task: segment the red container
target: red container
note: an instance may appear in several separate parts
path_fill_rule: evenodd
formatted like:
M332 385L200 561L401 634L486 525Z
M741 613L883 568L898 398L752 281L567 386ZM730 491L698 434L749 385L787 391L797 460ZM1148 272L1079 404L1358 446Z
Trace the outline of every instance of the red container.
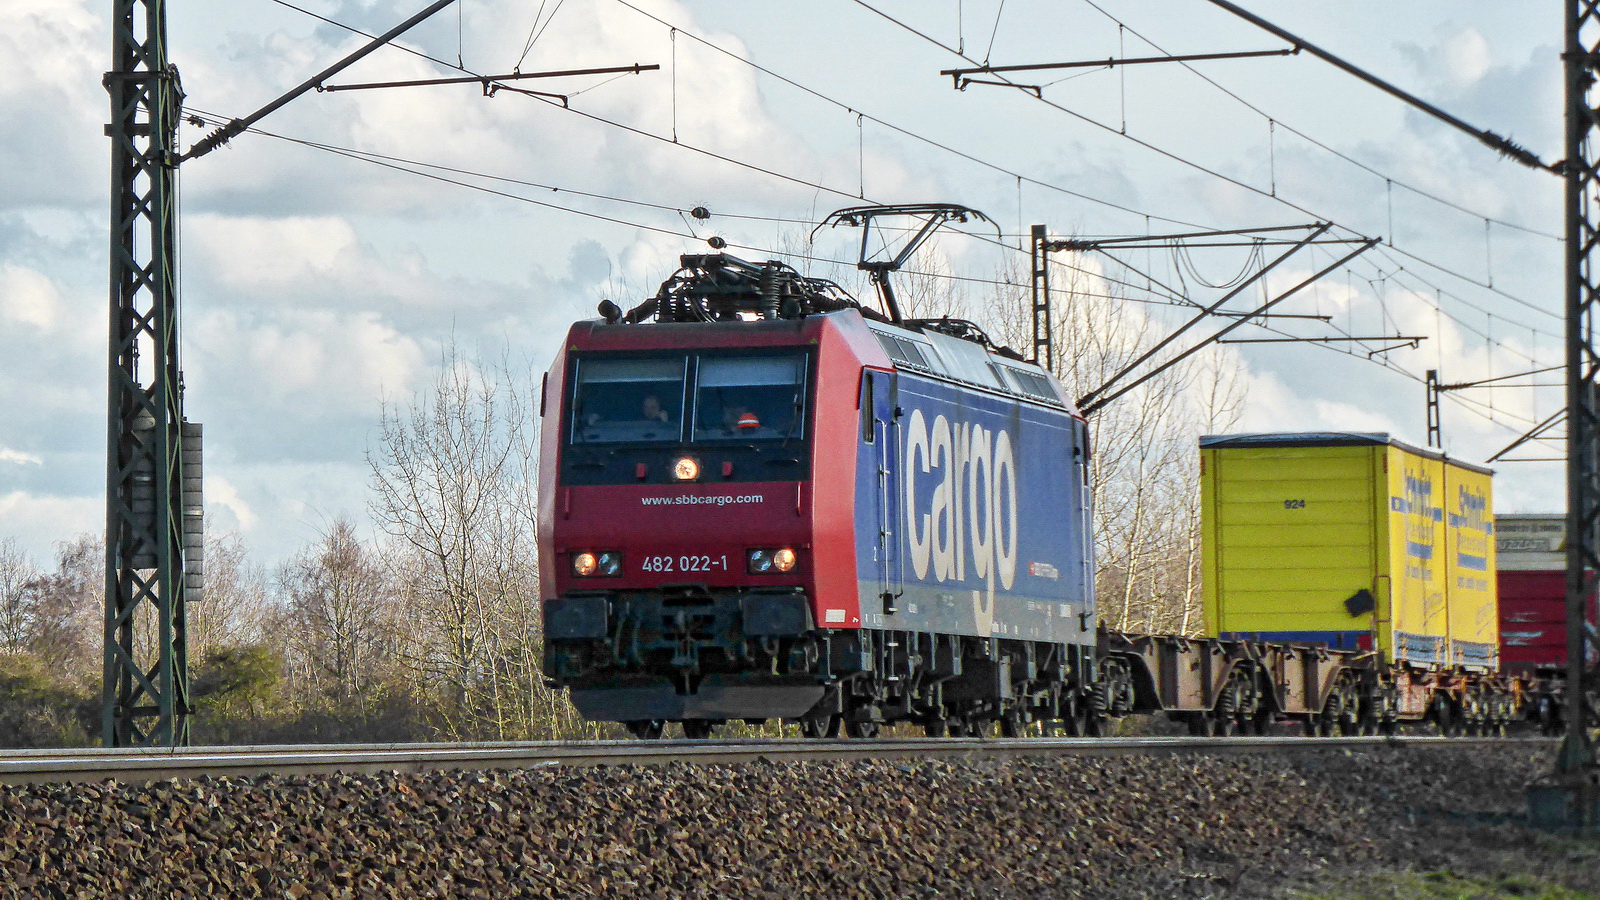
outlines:
M1499 602L1503 669L1512 672L1533 672L1537 670L1564 669L1567 661L1565 591L1565 519L1557 515L1510 515L1496 517ZM1596 600L1591 587L1588 620L1596 622Z
M1498 575L1502 667L1509 672L1530 672L1538 668L1563 667L1566 659L1565 573L1560 571L1501 571Z

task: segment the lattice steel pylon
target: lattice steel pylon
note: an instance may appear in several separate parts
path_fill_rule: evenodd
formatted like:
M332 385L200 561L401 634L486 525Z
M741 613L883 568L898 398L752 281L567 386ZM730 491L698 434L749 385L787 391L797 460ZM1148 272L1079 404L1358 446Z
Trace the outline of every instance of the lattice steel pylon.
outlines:
M167 62L165 0L113 0L113 62L103 82L110 95L112 119L106 130L112 142L109 374L103 739L106 746L177 746L189 743L189 705L186 642L186 556L191 577L198 582L198 429L186 429L191 446L186 464L176 293L176 138L182 98L177 71ZM189 528L186 536L185 475L191 467Z
M1594 640L1588 631L1587 604L1592 572L1600 572L1600 391L1600 337L1596 333L1596 318L1600 311L1600 160L1594 140L1600 117L1594 106L1596 77L1600 70L1600 0L1564 0L1566 33L1563 57L1565 80L1566 158L1560 169L1566 182L1566 274L1565 291L1568 448L1567 573L1567 676L1564 701L1565 732L1552 775L1529 787L1530 814L1534 820L1549 825L1584 828L1600 827L1600 766L1589 731L1597 722L1592 694L1599 683L1588 655Z

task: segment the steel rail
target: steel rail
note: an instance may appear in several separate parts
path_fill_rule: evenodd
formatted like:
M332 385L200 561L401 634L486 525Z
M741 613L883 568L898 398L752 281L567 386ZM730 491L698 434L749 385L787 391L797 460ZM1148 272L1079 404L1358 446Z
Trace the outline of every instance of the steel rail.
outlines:
M1553 738L1455 738L1428 736L1336 737L1331 738L1256 736L1225 738L1166 737L1114 738L921 738L858 740L685 740L362 745L283 745L242 747L82 749L38 751L0 751L0 784L105 781L136 783L206 777L513 769L555 766L661 765L670 763L731 764L759 761L796 761L890 759L1002 759L1040 757L1202 753L1241 754L1305 750L1318 751L1375 747L1410 748L1501 746L1533 742L1549 745Z

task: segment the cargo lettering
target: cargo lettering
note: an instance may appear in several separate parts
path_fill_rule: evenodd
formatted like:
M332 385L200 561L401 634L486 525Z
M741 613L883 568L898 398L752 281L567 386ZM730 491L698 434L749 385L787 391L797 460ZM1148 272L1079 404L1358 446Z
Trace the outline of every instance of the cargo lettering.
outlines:
M1006 591L1014 584L1018 549L1017 477L1012 438L1006 429L989 430L980 425L949 421L943 414L935 417L930 428L921 410L913 410L905 430L904 468L906 524L912 567L919 581L931 576L938 582L967 580L969 562L972 576L984 580L991 602L997 580ZM922 477L930 477L934 486L926 506L920 508L917 486Z

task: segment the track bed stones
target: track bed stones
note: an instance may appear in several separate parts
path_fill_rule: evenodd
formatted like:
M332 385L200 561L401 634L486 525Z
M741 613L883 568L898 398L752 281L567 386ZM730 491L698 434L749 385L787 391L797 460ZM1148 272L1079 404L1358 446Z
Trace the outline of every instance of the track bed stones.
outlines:
M0 787L0 897L54 897L495 898L709 897L782 898L1281 896L1286 878L1410 858L1436 860L1471 851L1471 835L1521 811L1523 783L1548 765L1548 747L1295 750L1247 756L1204 755L635 766L430 773L201 779L136 786L112 782Z

